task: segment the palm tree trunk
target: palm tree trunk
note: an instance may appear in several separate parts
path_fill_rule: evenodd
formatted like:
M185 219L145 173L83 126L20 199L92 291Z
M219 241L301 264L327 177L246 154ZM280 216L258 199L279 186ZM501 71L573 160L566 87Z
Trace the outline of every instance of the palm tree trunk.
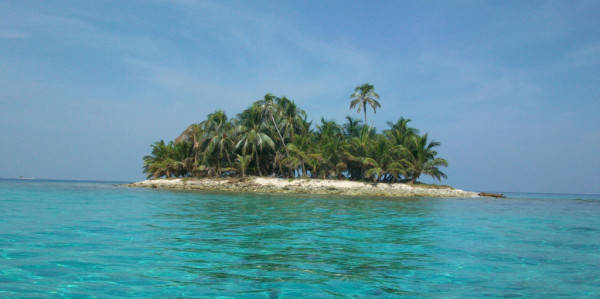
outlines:
M229 167L233 167L233 165L230 159L230 157L228 151L225 151L226 157L229 164Z
M282 177L284 175L283 168L281 164L282 163L278 163L279 172Z
M275 122L274 118L271 112L270 114L271 118L274 126L279 136L285 150L286 154L288 158L290 157L289 152L286 146L285 142L281 133Z
M219 177L221 176L220 165L220 159L221 158L217 157L217 170L216 172Z
M364 102L363 105L364 110L365 126L367 125L367 121L366 108L366 102Z
M293 125L293 123L291 129L291 135L290 133L291 137L291 142L294 143L295 141L295 135Z
M408 184L412 184L411 185L415 183L417 178L418 177L414 176L408 181Z
M259 176L263 177L261 176L263 176L261 172L260 167L259 160L258 151L255 151L256 157L256 162Z
M198 146L196 141L196 137L194 136L193 140L193 144L194 160L194 165L198 164L197 163L198 150Z

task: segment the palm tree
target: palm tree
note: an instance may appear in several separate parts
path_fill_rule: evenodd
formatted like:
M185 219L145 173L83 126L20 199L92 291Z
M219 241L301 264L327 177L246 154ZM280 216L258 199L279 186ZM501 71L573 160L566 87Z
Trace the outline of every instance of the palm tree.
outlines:
M362 121L358 119L350 117L351 116L347 116L344 118L348 121L344 124L343 123L344 134L345 136L350 138L358 136L362 126L360 124Z
M369 166L372 166L374 160L370 157L370 153L373 142L372 137L373 128L363 126L358 136L352 138L348 140L349 151L346 155L346 159L348 162L348 171L352 180L359 180L365 178L365 172Z
M376 99L379 99L379 95L374 91L374 86L370 84L366 83L356 87L354 92L351 96L352 102L351 100L350 109L357 108L357 112L360 113L362 108L364 112L364 124L367 125L367 115L366 117L367 103L371 106L376 114L376 109L381 107L379 103Z
M288 149L291 154L291 156L285 160L285 162L291 164L292 167L297 167L298 165L302 168L300 170L303 177L307 176L306 166L305 166L309 159L308 157L309 153L310 143L310 135L299 135L293 143L288 143Z
M331 138L335 136L343 136L341 128L335 121L331 120L332 121L326 121L322 116L321 121L321 125L316 125L317 129L317 131L314 135L319 139L323 139L321 138L327 137Z
M195 123L190 126L190 127L192 131L192 137L194 157L194 163L198 165L198 157L202 151L201 147L202 145L202 140L204 137L205 133L203 127L200 123Z
M261 108L263 112L263 117L271 121L272 123L272 127L277 133L285 149L286 144L284 139L279 128L279 123L275 119L275 115L279 116L281 109L279 105L275 102L277 98L273 95L269 93L267 93L262 100L257 101ZM289 152L288 155L289 157Z
M372 142L370 151L370 155L375 161L374 166L366 173L366 177L373 177L374 181L378 180L382 181L386 178L387 174L387 168L393 161L393 155L392 157L393 148L390 143L389 140L382 135L377 135L375 139Z
M152 149L152 154L143 157L144 162L143 171L147 176L148 179L153 178L158 178L164 176L171 177L171 170L169 166L169 162L165 163L171 154L172 148L172 142L166 145L163 139L151 145Z
M319 153L312 153L307 155L307 163L309 164L310 168L311 178L316 178L318 177L320 172L321 172L322 166L324 164L325 160Z
M447 167L449 163L444 159L434 157L438 154L433 148L441 145L440 143L433 140L429 143L428 138L428 134L421 136L413 136L408 149L410 153L407 158L403 160L404 163L407 167L410 185L413 183L419 178L421 174L426 174L438 180L448 177L438 168L442 166Z
M271 149L275 149L275 145L271 137L266 134L268 131L268 127L264 121L263 121L261 108L257 103L247 110L243 111L239 117L240 125L235 130L239 137L236 146L237 149L242 149L242 154L246 155L248 148L252 149L250 153L255 155L256 166L258 174L262 177L259 155L259 151L262 151L265 144L269 146Z
M335 177L339 179L344 178L342 173L346 171L347 165L344 161L344 156L347 152L345 139L339 135L335 135L331 136L322 136L315 149L324 159L322 168L327 177Z
M174 170L174 174L177 176L186 176L190 174L194 166L194 159L193 144L190 142L178 142L173 145L173 149L170 158L174 161L170 162Z
M217 152L215 159L217 162L217 166L216 171L217 175L221 175L221 161L225 155L229 168L232 164L229 153L229 149L233 146L233 142L230 137L231 135L231 123L227 121L227 116L223 110L219 110L209 115L205 124L205 128L208 144L206 148L207 153L210 154Z
M290 138L291 142L295 142L295 136L297 132L303 133L305 127L303 123L304 123L307 116L305 111L298 108L296 104L285 97L277 99L278 103L282 108L282 118L284 131Z
M371 161L373 162L372 165L373 167L367 170L365 174L365 178L372 178L375 183L378 179L381 180L385 173L385 170L375 161Z
M252 158L252 156L250 155L245 155L243 156L238 154L236 160L238 169L241 174L242 177L246 177L246 171L250 162Z
M153 178L180 176L185 176L190 174L194 165L193 152L193 146L191 142L181 141L175 144L172 142L165 144L164 140L160 140L152 145L152 155L144 156L144 173L146 173L148 179Z
M384 134L391 140L394 145L405 145L407 141L411 140L412 136L416 136L419 134L419 130L408 126L408 124L412 120L401 117L396 123L388 122L387 123L390 129L384 131Z

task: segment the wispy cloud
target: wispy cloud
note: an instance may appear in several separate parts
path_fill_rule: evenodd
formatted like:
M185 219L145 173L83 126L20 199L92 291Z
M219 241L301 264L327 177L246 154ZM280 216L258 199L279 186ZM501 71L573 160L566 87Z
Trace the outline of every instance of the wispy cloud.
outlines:
M23 39L28 37L27 34L13 30L8 29L4 29L0 28L0 39Z
M184 40L211 39L216 43L209 47L218 47L224 50L220 55L226 57L227 61L214 61L206 60L201 49L192 55L196 57L188 63L181 63L172 59L153 61L137 57L126 61L138 70L137 74L155 86L162 86L179 94L187 93L191 96L206 98L217 98L227 102L229 106L241 107L269 92L290 96L304 107L322 107L327 104L332 111L339 106L339 99L345 101L352 88L373 75L378 74L376 58L372 54L342 37L330 40L307 34L293 23L279 16L263 12L256 8L227 5L220 2L172 1L165 2L180 9L181 18L189 20L188 26L178 28L177 35ZM206 31L207 23L215 22L224 25L211 31ZM329 114L325 117L342 118L348 111L343 109L339 113ZM315 117L320 117L319 109L315 108ZM188 30L190 26L196 30Z
M566 57L564 67L571 67L592 66L600 64L600 45L596 44L597 45L586 46L582 48L577 49L567 55Z

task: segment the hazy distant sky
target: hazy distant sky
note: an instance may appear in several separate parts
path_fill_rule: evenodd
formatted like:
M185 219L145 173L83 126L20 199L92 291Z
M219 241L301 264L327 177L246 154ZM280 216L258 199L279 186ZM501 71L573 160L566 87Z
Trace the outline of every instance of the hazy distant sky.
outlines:
M5 1L0 2L0 178L27 176L56 179L142 180L142 156L150 153L150 144L161 139L172 140L190 124L202 120L215 109L224 109L231 118L267 92L295 100L316 122L322 117L342 122L346 115L361 116L348 108L353 87L369 81L380 95L382 109L368 116L379 130L402 116L414 120L411 124L442 143L438 154L450 162L446 184L469 190L583 193L600 193L600 1L151 1Z

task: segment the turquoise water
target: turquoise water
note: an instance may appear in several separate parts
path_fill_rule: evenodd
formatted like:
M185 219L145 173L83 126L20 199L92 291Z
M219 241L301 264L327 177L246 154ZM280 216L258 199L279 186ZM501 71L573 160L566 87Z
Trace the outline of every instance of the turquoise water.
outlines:
M600 297L600 197L589 195L508 194L512 199L379 199L375 198L215 193L193 193L116 187L106 183L0 180L0 296L31 297L113 297L249 297L253 298L340 297L476 297L487 296L510 297Z

